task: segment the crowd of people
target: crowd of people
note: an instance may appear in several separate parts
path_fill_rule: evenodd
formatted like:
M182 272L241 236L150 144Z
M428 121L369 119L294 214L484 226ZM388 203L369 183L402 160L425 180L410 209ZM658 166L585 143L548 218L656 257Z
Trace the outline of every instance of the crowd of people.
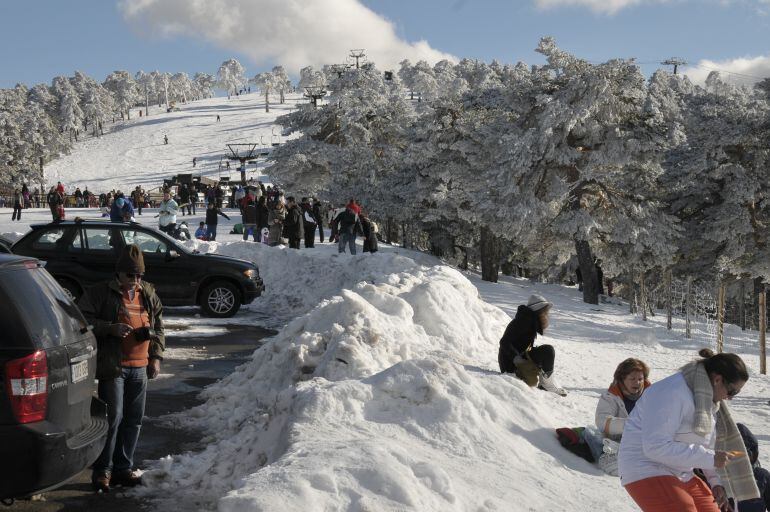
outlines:
M592 462L597 461L604 471L620 478L621 485L643 512L765 512L770 509L770 473L759 464L757 439L748 428L733 418L728 402L738 394L749 378L745 363L738 355L730 353L715 354L709 349L702 349L694 360L675 373L651 385L649 366L637 358L629 358L618 364L609 387L600 395L595 412L595 424L587 427L557 429L557 435L565 447ZM532 386L566 397L567 391L557 384L553 376L556 351L552 345L534 345L535 340L548 326L552 305L542 296L532 295L526 305L521 305L500 340L498 358L501 374L511 374Z

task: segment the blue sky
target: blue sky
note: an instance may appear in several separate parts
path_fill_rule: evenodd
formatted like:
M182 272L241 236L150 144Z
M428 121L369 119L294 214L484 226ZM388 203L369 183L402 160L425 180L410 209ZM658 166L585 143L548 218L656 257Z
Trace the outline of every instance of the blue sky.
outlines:
M432 51L485 60L542 62L533 50L542 35L554 35L560 47L588 60L601 61L615 57L636 57L647 74L655 69L657 61L674 55L693 63L740 73L735 79L751 81L742 75L770 77L770 0L333 0L304 3L319 5L319 14L293 11L280 0L220 0L222 15L196 11L188 0L124 0L123 5L111 0L1 0L0 5L0 87L11 87L18 82L29 84L50 81L54 76L80 70L100 80L115 69L177 71L214 73L222 61L231 57L239 58L251 76L277 63L288 63L287 70L296 76L300 65L338 61L343 48L366 47L394 62L402 55L414 61L434 54L417 51L411 44L424 39ZM387 34L383 18L393 23L394 38ZM600 7L615 4L617 11L610 14ZM222 28L233 22L235 16L237 28Z

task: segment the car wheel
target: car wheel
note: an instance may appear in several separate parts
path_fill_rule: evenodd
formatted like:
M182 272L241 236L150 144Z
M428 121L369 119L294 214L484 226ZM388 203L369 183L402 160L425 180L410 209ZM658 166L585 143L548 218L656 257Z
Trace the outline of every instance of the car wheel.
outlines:
M66 278L61 278L56 280L64 290L71 300L75 301L81 296L82 292L78 284L71 280Z
M231 317L237 312L241 304L240 293L236 286L226 281L217 281L206 287L201 297L201 306L203 311L207 316L216 317Z

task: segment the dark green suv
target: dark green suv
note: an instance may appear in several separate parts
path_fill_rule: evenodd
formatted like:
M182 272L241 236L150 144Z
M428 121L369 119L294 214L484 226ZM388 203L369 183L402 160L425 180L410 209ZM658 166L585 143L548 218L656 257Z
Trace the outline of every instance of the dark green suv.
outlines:
M164 233L137 223L113 223L106 221L88 221L74 220L31 226L32 230L11 246L14 254L34 257L47 262L46 269L74 298L78 298L86 287L112 278L120 249L126 245L137 244L143 252L146 269L144 279L153 284L165 306L199 305L206 315L214 317L229 317L234 315L242 304L248 304L261 295L264 286L257 267L251 262L214 254L203 254L189 249Z

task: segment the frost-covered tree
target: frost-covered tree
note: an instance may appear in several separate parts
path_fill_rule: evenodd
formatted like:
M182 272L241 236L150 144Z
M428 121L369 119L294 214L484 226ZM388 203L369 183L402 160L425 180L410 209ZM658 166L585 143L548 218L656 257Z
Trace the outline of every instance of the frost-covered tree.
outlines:
M743 276L770 278L770 255L768 244L770 237L770 182L767 177L770 166L770 130L768 126L770 110L765 99L745 89L722 81L717 73L711 73L704 87L693 87L676 91L680 104L668 109L679 112L687 141L672 149L667 162L665 180L671 211L680 218L687 234L683 242L678 272L698 278L711 279L715 273L722 279Z
M271 94L275 92L278 88L282 86L278 76L271 72L262 72L255 76L252 81L257 88L264 94L265 100L265 112L269 112L269 99Z
M115 109L124 119L124 113L126 118L130 119L130 110L134 105L138 103L140 97L133 77L128 71L120 70L114 72L107 76L103 84L104 88L112 93Z
M314 70L313 66L308 66L300 69L300 78L298 83L298 87L301 91L308 87L313 87L322 85L325 83L323 74L319 71Z
M69 134L70 138L78 139L79 129L82 123L83 113L79 105L80 101L77 93L67 77L60 76L53 79L52 90L58 101L57 110L57 117L58 125L62 133Z
M145 109L145 115L149 115L149 106L150 98L156 96L155 85L155 76L151 75L141 70L135 74L135 81L137 85L137 89L144 105Z
M207 98L213 96L213 90L216 85L216 78L210 74L198 72L194 75L193 84L196 99Z
M169 87L171 92L171 96L173 100L183 102L181 103L186 103L193 93L193 84L186 73L175 73L170 79L170 83Z
M410 99L414 99L415 85L415 71L414 67L408 59L405 59L399 63L400 67L397 74L403 86L410 91Z
M228 59L221 64L217 73L217 75L219 86L226 90L228 95L228 99L241 88L246 81L245 78L245 71L242 65L235 59Z
M282 105L285 101L285 93L291 89L291 81L283 66L275 66L272 70L272 74L274 75L275 87L276 90L279 94L280 102Z

